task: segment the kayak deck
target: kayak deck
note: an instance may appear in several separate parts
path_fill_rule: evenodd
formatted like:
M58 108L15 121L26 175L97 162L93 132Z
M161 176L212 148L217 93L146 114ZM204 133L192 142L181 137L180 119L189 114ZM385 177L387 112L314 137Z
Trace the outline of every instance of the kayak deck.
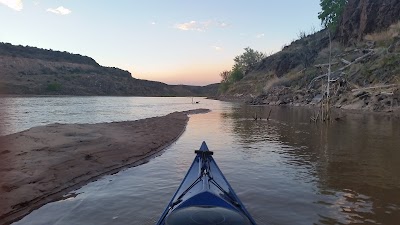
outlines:
M213 152L209 151L205 142L203 142L199 150L195 151L196 156L191 166L182 182L157 224L158 225L203 225L229 225L254 225L256 224L235 193L218 167L212 156Z

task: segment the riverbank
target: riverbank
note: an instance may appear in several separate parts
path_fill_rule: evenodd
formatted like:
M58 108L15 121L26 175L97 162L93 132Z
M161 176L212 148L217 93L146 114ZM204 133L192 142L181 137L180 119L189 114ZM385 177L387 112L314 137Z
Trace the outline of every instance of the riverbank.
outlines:
M343 93L339 96L333 96L330 101L332 110L352 113L375 114L389 114L399 116L400 114L400 89L396 89L390 94L380 91L356 91L347 93ZM312 92L313 91L305 92L298 91L296 92L287 88L273 88L268 94L256 96L246 95L220 96L217 100L232 102L241 102L248 105L271 106L307 107L314 108L319 108L322 102L323 96Z
M165 116L132 121L92 124L54 124L32 128L22 132L0 137L0 212L0 224L8 224L21 218L33 210L45 204L62 198L65 194L105 175L115 173L125 168L135 166L143 163L166 147L172 144L184 132L188 119L188 114L203 113L210 111L205 109L199 109L172 113Z

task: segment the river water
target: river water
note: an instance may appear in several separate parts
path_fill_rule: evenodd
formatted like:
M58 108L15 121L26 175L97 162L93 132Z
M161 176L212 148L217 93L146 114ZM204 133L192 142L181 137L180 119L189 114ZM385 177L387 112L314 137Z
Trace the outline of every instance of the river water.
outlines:
M214 158L237 194L259 225L272 224L400 224L400 119L379 115L340 114L340 119L328 125L310 123L309 119L313 112L309 109L276 107L251 107L238 104L201 99L199 104L191 104L191 98L92 97L34 97L28 98L0 98L0 105L3 111L2 135L49 123L90 123L131 120L163 115L173 112L197 108L210 108L212 112L205 114L191 115L186 130L179 139L159 156L142 165L104 177L81 188L65 199L45 205L14 224L47 225L124 225L131 224L146 225L155 224L184 176L194 157L194 150L199 148L202 141L206 141L210 150L214 151ZM255 113L265 119L255 121L251 118ZM271 110L270 119L266 120Z

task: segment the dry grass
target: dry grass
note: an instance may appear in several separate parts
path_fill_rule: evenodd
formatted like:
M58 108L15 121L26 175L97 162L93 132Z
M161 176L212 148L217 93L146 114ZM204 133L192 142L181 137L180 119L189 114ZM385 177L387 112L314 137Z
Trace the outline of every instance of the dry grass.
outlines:
M304 70L300 70L300 72L297 67L295 70L290 72L284 76L280 77L280 78L275 75L275 74L267 81L262 89L263 93L267 93L270 88L274 86L281 85L291 85L289 84L293 82L292 81L296 80L302 76L305 74L303 74Z
M391 40L396 37L399 37L400 35L400 21L398 22L393 24L387 29L383 31L370 34L366 35L364 38L365 40L370 41L381 42L386 42Z
M281 81L280 80L275 74L274 77L273 77L268 81L266 83L264 87L263 88L263 92L266 93L267 93L269 89Z

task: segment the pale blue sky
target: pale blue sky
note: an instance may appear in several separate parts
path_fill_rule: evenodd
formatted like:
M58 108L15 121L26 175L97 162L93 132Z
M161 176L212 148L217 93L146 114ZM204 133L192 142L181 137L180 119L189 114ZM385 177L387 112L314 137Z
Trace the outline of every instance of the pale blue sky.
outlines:
M171 84L187 84L204 85L220 81L219 72L232 68L234 56L242 54L246 46L265 53L277 52L286 44L297 38L300 31L321 30L320 22L317 17L320 10L319 0L201 0L141 0L36 0L0 0L0 41L70 52L90 56L102 65L118 67L130 71L135 78L155 80Z

